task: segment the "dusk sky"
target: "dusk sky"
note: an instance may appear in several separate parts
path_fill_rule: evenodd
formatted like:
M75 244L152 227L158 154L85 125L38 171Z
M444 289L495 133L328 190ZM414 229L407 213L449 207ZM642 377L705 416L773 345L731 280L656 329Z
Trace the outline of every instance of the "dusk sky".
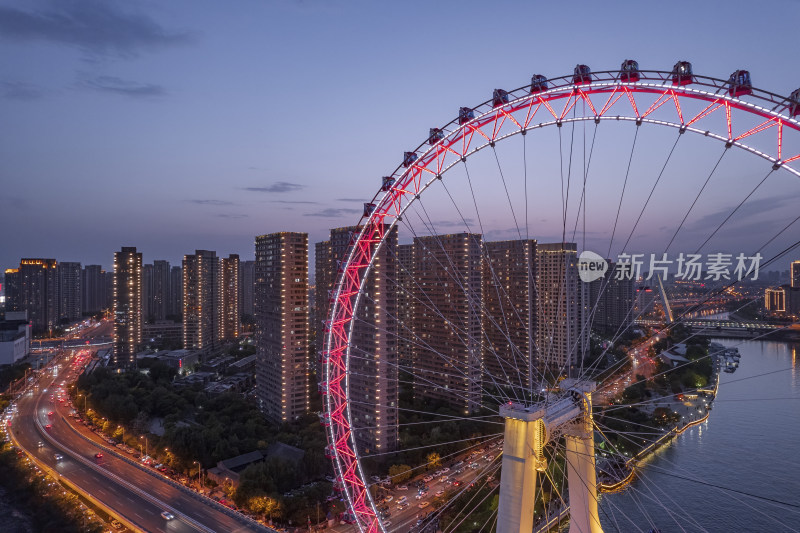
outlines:
M797 23L800 5L796 0L761 2L471 2L265 1L215 2L200 0L146 1L0 0L0 268L16 267L21 257L47 257L110 267L113 252L123 246L138 246L146 262L164 258L178 265L183 254L202 248L252 259L254 235L282 231L308 231L310 244L325 239L329 228L358 223L362 202L372 199L382 176L393 171L405 151L418 146L430 128L451 121L460 106L474 106L488 98L495 87L515 88L527 84L534 73L556 76L569 74L577 62L599 70L617 69L624 58L637 59L642 68L669 70L678 59L692 60L695 72L724 79L737 68L748 68L756 86L785 96L800 86L800 63L797 58ZM740 215L775 210L775 229L798 214L799 184L784 171ZM625 171L632 132L609 128L599 146L610 175ZM702 144L702 139L686 149L675 172L697 165L703 180L719 154L717 145ZM763 177L764 162L746 154L721 166L720 173ZM755 248L759 231L776 232L754 218L729 235L743 245ZM662 164L672 142L654 135L640 141L654 168ZM747 192L707 204L697 223L737 203ZM666 217L686 210L677 193L660 203ZM775 246L798 240L800 228L794 226ZM616 211L616 195L609 193L608 204ZM540 168L558 168L557 158Z

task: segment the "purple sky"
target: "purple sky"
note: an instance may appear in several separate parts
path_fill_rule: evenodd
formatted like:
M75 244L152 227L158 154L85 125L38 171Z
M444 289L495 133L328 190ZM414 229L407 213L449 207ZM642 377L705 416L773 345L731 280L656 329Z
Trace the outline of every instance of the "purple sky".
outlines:
M462 105L474 106L489 97L494 87L516 88L529 82L531 74L565 75L580 61L597 70L616 69L624 58L636 58L643 68L669 70L677 59L692 60L696 72L725 79L736 68L749 68L756 86L784 95L800 86L796 39L797 1L778 1L767 4L690 2L652 3L550 2L441 2L245 1L232 3L197 0L154 1L0 0L0 268L15 267L21 257L48 257L110 267L113 252L121 246L138 246L147 262L166 258L176 265L184 253L203 248L252 258L254 235L279 231L307 231L312 243L325 239L328 228L357 223L362 202L373 197L381 176L394 170L402 154L425 138L429 127L447 123ZM800 186L784 172L765 186L739 214L741 223L720 237L719 246L748 252L795 215ZM659 229L685 213L685 186L704 180L719 154L719 146L688 138L670 177L675 186L664 190L646 227ZM595 183L618 182L627 162L632 130L608 127L599 141ZM633 173L660 167L671 145L672 134L642 133ZM691 223L699 227L718 220L742 199L721 185L704 199ZM599 185L589 204L597 235L605 234L617 208L618 190ZM746 184L763 177L764 164L747 154L727 158L719 176ZM510 220L489 188L486 193L488 221L497 238L509 237ZM519 174L519 142L511 138L503 151L509 174ZM545 240L558 235L543 214L535 235ZM437 220L446 231L457 217L442 204ZM558 158L536 163L557 182ZM551 131L537 157L558 151ZM774 247L797 240L800 230L794 226ZM659 239L645 231L636 245L642 248ZM632 222L638 210L632 206L623 219ZM773 211L769 224L757 216ZM485 160L487 176L495 160Z

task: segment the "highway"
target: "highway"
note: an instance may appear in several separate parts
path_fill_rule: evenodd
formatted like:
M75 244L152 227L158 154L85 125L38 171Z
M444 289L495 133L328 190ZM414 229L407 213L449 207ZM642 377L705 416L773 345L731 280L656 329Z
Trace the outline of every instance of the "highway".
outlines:
M120 457L95 435L69 416L70 407L68 402L57 402L57 387L68 384L67 378L74 375L66 355L51 364L54 370L41 373L38 382L19 398L11 429L15 444L112 510L123 521L140 531L177 533L186 532L216 532L271 531L255 523L248 525L218 509L216 505L189 493L171 484L157 472L128 463ZM176 517L167 521L160 514L166 510ZM103 459L96 459L94 455L101 452ZM63 456L59 461L56 454Z

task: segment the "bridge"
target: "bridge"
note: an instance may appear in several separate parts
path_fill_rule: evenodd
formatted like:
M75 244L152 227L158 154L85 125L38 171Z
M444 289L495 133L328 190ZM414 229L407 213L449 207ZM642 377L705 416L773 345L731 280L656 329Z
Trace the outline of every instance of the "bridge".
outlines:
M756 336L766 336L770 338L796 338L800 339L800 324L789 324L747 321L740 321L727 319L705 319L698 318L692 319L680 320L680 323L686 326L694 333L702 333L719 336L739 338L748 338ZM654 327L666 327L664 320L651 320L639 319L634 321L635 325Z

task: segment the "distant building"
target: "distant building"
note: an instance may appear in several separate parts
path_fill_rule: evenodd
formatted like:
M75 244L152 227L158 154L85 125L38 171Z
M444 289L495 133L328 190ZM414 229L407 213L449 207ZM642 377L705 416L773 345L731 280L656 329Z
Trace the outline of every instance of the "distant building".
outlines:
M142 306L141 302L142 294L142 254L133 247L122 247L120 252L114 252L114 274L113 297L114 327L114 348L111 360L111 365L120 368L136 368L136 354L139 346L142 342Z
M254 297L255 291L255 261L240 261L240 271L239 275L240 281L240 293L239 297L240 317L246 315L253 317L255 313Z
M60 305L59 300L60 293L57 263L55 259L23 258L20 262L19 268L14 271L6 271L6 277L12 279L11 287L16 283L16 290L12 291L11 310L27 310L34 332L44 332L58 326Z
M59 312L60 320L65 320L70 322L78 320L82 318L83 311L82 306L82 270L80 262L60 262L57 267L59 280Z
M19 269L5 269L4 278L5 311L18 311L22 309L21 298L19 283Z
M221 332L221 338L228 340L239 338L240 326L240 308L239 304L240 286L240 263L238 254L232 254L227 258L221 260L221 313L222 317Z
M317 381L321 380L323 370L320 365L321 355L327 343L325 322L329 319L330 309L331 293L334 289L337 271L337 259L333 256L330 240L315 243L315 301L313 321L315 344L314 350L316 355L314 365Z
M473 413L480 407L482 398L483 319L481 309L482 295L482 234L461 233L457 234L415 237L413 243L414 276L413 303L413 354L414 396L446 403L463 414Z
M152 265L152 276L150 282L147 321L157 321L164 320L168 314L168 302L170 294L171 270L169 261L164 260L155 260Z
M185 255L183 261L183 329L184 341L183 345L184 349L200 350L217 347L222 337L222 293L220 283L220 262L214 251L202 250L196 250L194 255Z
M256 268L256 327L255 338L257 351L256 384L259 407L267 419L278 423L291 421L307 413L309 409L308 281L308 237L307 233L281 232L256 237L255 244Z
M608 260L608 268L603 277L587 284L589 297L587 310L591 326L596 329L606 333L614 333L624 331L631 327L636 316L634 312L635 290L633 279L617 279L616 264Z
M767 288L765 291L765 306L766 310L778 313L786 312L786 293L784 287L776 287L774 288Z
M178 322L164 319L166 320L156 320L151 324L143 324L143 342L154 347L173 347L182 346L183 340L183 326L182 322Z
M172 266L170 269L169 280L169 287L167 299L167 316L176 317L181 316L183 312L183 281L182 266Z
M573 243L538 243L537 248L537 264L538 316L536 341L538 363L554 374L567 373L582 362L589 345L589 328L585 326L585 303L588 299L586 284L579 280L577 264L577 245Z
M101 265L87 265L83 268L82 275L82 297L83 311L86 313L98 313L105 308L107 308L107 303L105 277L105 271L103 271Z
M796 260L791 263L790 268L790 284L791 288L796 289L800 289L800 260Z
M535 333L537 329L536 240L510 240L506 241L485 242L482 273L484 347L483 358L485 373L490 376L488 386L499 386L529 389L531 385L529 378L533 376L533 369L528 368L536 358ZM511 397L519 394L511 392Z
M25 357L30 353L31 337L31 328L28 320L26 311L11 311L6 313L6 319L0 322L0 366L13 364L19 361Z
M356 442L360 450L369 453L392 451L398 446L398 403L399 399L397 357L397 291L395 285L397 277L397 230L385 225L380 230L387 233L372 265L369 275L363 285L363 292L352 329L349 369L349 384L351 397L360 399L350 405L351 421ZM332 229L330 233L331 265L330 275L335 285L338 261L345 260L349 253L354 238L363 228L356 226Z

